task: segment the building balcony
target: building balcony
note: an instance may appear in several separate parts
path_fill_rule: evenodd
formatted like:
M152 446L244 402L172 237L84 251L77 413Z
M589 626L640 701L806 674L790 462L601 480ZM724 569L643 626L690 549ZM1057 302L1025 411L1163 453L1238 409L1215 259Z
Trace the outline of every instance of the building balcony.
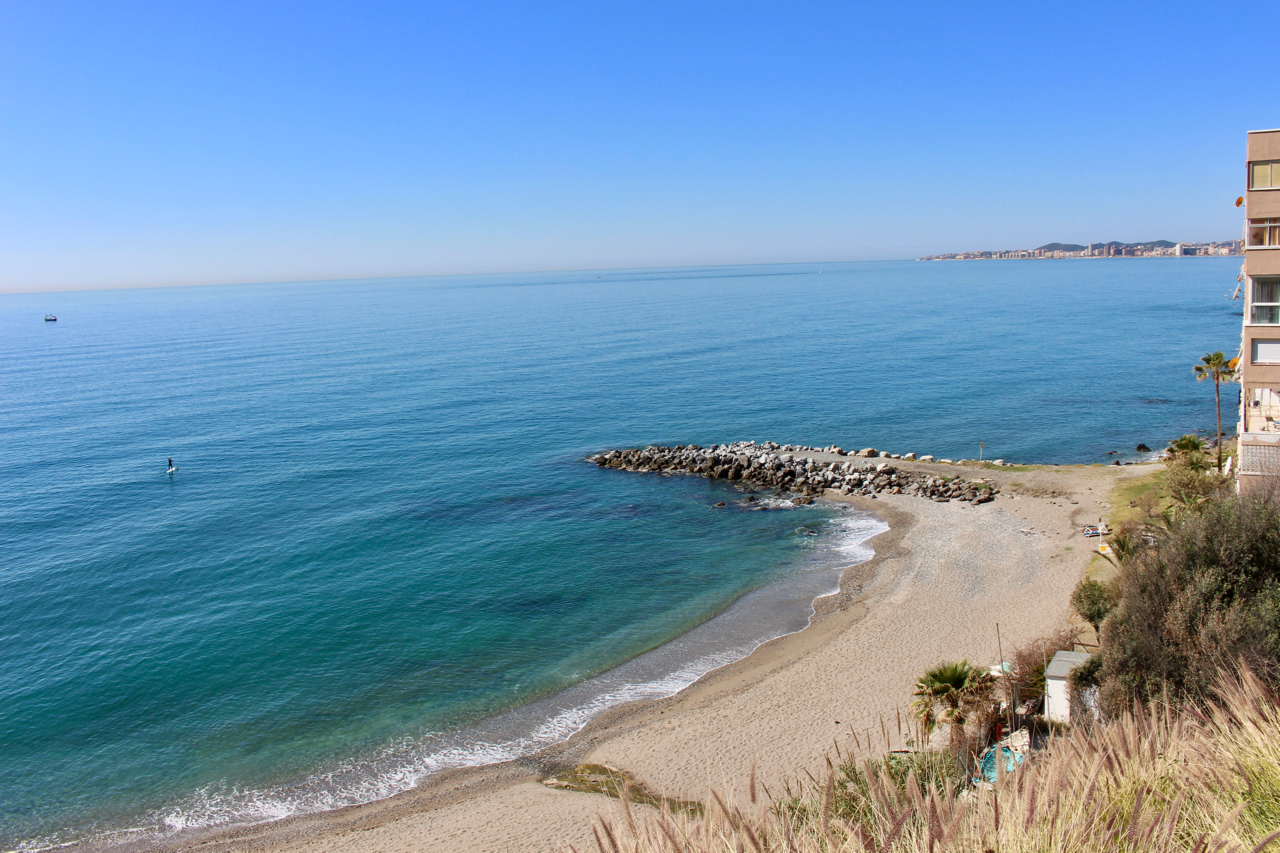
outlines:
M1262 391L1263 400L1253 399L1253 405L1245 407L1241 433L1248 435L1280 435L1280 396L1267 389L1252 389L1255 393Z
M1240 433L1238 444L1238 464L1239 486L1241 493L1247 493L1273 478L1280 477L1280 427L1277 423L1277 415L1264 415L1260 413L1246 418L1247 429Z

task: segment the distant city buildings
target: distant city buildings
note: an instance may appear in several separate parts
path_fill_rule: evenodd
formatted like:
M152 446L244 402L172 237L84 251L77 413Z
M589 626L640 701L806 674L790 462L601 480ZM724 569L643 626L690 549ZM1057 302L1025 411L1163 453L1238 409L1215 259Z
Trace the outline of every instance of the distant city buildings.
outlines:
M1190 256L1207 255L1238 255L1243 253L1243 241L1239 240L1201 243L1175 243L1162 240L1144 243L1124 243L1114 242L1083 245L1052 243L1036 249L1022 250L966 252L929 256L917 259L922 261L943 260L1038 259Z
M1247 134L1246 257L1242 273L1245 302L1238 367L1241 392L1239 431L1239 488L1242 493L1269 487L1280 477L1280 130L1254 131Z

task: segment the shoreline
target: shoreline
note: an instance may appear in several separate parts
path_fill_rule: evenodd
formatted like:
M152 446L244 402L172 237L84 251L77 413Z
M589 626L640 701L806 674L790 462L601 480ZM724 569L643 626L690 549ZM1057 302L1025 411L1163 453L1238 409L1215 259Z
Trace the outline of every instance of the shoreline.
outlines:
M1139 475L1148 466L1093 466L1093 470L1059 467L994 473L1008 486L1020 478L1055 483L1016 483L994 503L979 507L959 503L941 504L903 496L862 497L830 495L826 497L873 512L890 526L866 541L876 550L872 559L843 569L838 591L816 599L808 627L765 642L744 658L711 671L671 697L628 702L604 712L566 740L526 757L497 764L442 771L409 791L372 803L252 825L213 830L160 847L167 850L376 850L389 844L434 845L467 850L502 850L519 840L520 849L558 850L588 840L590 816L617 808L616 802L595 794L553 790L539 783L548 776L587 761L619 767L662 796L695 798L744 778L749 753L771 748L769 721L793 713L790 704L797 691L770 683L813 682L815 667L823 685L850 661L832 665L820 660L841 645L866 646L878 627L894 622L895 605L910 600L925 577L911 555L934 549L949 559L986 538L986 522L1024 508L1074 524L1097 518L1115 480ZM875 681L897 685L861 698L862 711L837 715L816 728L812 718L775 761L761 767L762 782L771 790L815 764L851 727L861 732L905 704L917 669L882 660L869 666ZM1072 552L1039 555L1038 578L1062 588L1045 609L1043 601L1027 603L1042 628L1059 628L1067 615L1066 596L1087 562L1088 550L1077 548L1075 561L1060 559ZM1082 480L1107 486L1072 510L1057 480ZM1059 542L1018 542L1024 537L1003 518L1001 540L1029 554L1046 544L1059 551ZM1006 629L1006 642L1030 639L1038 630ZM702 736L719 738L716 746L689 747ZM964 541L946 541L953 526L964 527ZM937 646L955 627L933 633L928 645ZM1078 532L1057 531L1052 538L1081 541ZM979 569L966 580L981 587L984 573ZM956 466L905 463L929 471ZM1077 571L1061 572L1068 562L1077 563ZM530 824L530 810L545 816ZM947 658L961 657L965 649L957 648ZM992 596L989 588L970 597Z
M262 850L332 830L337 824L358 831L382 825L404 814L450 806L516 784L534 782L575 767L599 743L666 713L666 708L683 699L722 689L725 683L737 683L786 664L788 657L808 648L838 626L829 624L836 615L857 618L864 612L855 608L864 596L863 588L913 524L913 516L903 510L833 494L828 499L849 509L870 515L887 526L857 544L874 547L873 555L864 561L824 571L839 571L837 589L810 599L811 612L805 625L758 643L750 652L711 669L667 697L628 699L595 715L565 739L543 747L530 754L502 761L440 770L406 791L366 803L283 817L275 820L199 830L182 839L103 848L113 850ZM731 615L745 597L775 587L786 575L735 600L727 609L639 657L644 657L676 642L721 617ZM70 849L98 849L91 844Z
M753 655L761 647L808 629L822 612L820 603L843 593L851 570L877 561L877 553L866 545L889 530L870 506L858 509L838 500L835 508L821 546L808 553L827 557L805 558L797 551L792 569L740 595L720 611L658 645L593 676L445 736L446 741L491 747L498 753L540 738L504 739L497 733L514 723L549 740L519 754L490 759L478 749L478 763L446 766L431 771L409 787L368 800L262 819L181 829L167 836L148 829L115 831L58 845L62 848L111 851L188 849L316 820L326 825L331 816L377 811L420 794L442 792L447 800L466 794L449 794L456 789L467 790L490 779L526 778L531 771L537 776L568 767L557 756L598 723L615 719L619 712L666 701ZM730 622L752 626L745 631L706 629ZM866 549L867 557L849 564L847 549ZM618 696L618 686L639 693L635 698ZM447 744L432 750L432 755L454 751ZM278 796L271 787L249 795ZM771 504L772 511L790 511L793 506ZM604 709L597 711L592 700L599 693ZM567 729L567 734L547 733Z

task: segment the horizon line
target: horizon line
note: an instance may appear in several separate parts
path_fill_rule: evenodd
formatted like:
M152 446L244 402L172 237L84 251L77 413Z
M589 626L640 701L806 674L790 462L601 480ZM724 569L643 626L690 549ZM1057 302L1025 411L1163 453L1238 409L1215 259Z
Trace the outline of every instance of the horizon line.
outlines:
M266 286L297 284L323 284L354 281L389 281L399 279L418 279L471 276L558 273L614 272L626 270L704 269L732 267L913 262L937 255L928 255L918 257L851 260L778 261L644 266L591 267L515 269L463 272L448 272L318 278L219 281L213 282L133 284L94 286L93 285L43 288L37 287L10 290L0 286L0 296L46 293L72 293L76 292L197 287ZM1003 251L1035 251L1031 250L998 250ZM1231 241L1199 241L1210 243Z
M628 270L707 269L730 267L834 264L912 262L916 258L887 258L882 259L749 262L704 264L681 264L662 266L630 266L516 269L464 272L448 272L363 276L352 276L314 279L305 278L294 279L247 280L211 282L139 284L21 289L10 290L0 287L0 296L34 293L66 293L73 292L191 287L268 286L292 284L322 284L355 281L387 281L399 279L412 279L496 275L516 275L546 273L614 272Z

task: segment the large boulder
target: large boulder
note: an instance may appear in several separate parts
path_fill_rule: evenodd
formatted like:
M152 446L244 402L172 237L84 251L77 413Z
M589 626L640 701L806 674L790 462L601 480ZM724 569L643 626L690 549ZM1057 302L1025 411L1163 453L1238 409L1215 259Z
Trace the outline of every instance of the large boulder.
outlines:
M865 448L857 452L857 456L863 458L874 458L879 456L879 451L873 448Z

